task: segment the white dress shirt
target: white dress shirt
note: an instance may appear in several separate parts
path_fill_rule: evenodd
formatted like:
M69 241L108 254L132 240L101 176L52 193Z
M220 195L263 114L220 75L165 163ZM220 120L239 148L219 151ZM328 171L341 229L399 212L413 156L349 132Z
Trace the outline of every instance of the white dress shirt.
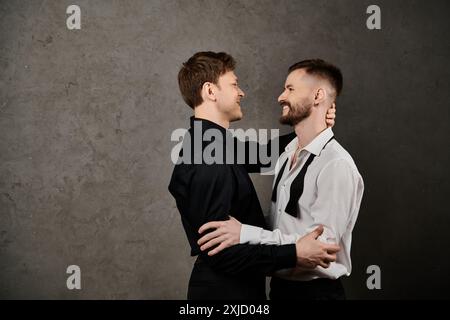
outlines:
M352 231L356 221L362 198L364 186L362 178L351 156L335 139L329 141L333 136L333 131L329 128L322 132L310 143L297 153L297 161L291 169L292 158L298 147L298 141L297 137L288 144L284 152L279 158L275 168L275 177L277 177L284 162L289 159L278 185L276 203L272 202L269 218L269 225L273 231L265 230L261 228L243 224L241 229L240 243L261 244L274 244L279 245L295 243L298 239L310 232L320 225L324 225L324 232L319 240L330 243L337 243L342 248L337 254L337 261L330 264L329 268L325 269L320 266L312 270L290 269L281 270L276 273L278 277L290 280L306 281L318 278L325 278L336 279L344 275L350 275L351 269L350 253L352 237ZM303 193L298 202L298 217L293 217L284 211L289 200L291 184L300 171L311 153L316 156L306 171Z

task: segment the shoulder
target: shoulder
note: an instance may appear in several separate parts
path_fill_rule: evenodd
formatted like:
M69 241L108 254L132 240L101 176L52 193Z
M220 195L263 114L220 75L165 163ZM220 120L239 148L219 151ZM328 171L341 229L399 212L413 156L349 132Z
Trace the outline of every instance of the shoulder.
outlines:
M203 164L193 165L194 169L194 176L195 180L200 182L207 183L219 181L229 181L233 176L233 172L231 166L226 164L213 164L209 165Z
M229 165L219 165L215 164L209 165L201 164L197 165L191 164L187 165L183 164L175 166L169 185L169 190L176 188L183 187L190 189L191 188L205 188L222 185L223 187L227 186L232 187L234 184L234 176L232 170Z
M348 151L336 140L334 139L335 140L331 141L323 151L321 155L323 154L324 159L327 163L336 162L341 163L341 165L347 164L348 166L357 168L356 167L356 165L352 157Z
M333 139L322 152L320 156L322 159L322 171L333 171L345 173L346 172L351 175L360 176L358 169L352 157L346 149L337 141Z

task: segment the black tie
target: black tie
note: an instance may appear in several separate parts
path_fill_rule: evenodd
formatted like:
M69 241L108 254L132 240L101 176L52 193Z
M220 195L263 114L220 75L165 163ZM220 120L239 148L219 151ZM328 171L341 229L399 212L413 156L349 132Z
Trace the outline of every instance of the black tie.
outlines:
M279 172L277 177L276 180L272 193L271 201L274 202L276 202L277 198L277 191L278 185L280 181L287 163L288 161L288 159L287 158Z
M295 178L291 184L290 196L288 203L284 211L294 217L297 217L297 207L298 201L303 193L304 185L304 179L307 170L309 166L312 162L315 157L315 154L310 154L306 162L299 173Z
M287 205L284 211L290 215L294 217L299 217L297 208L298 202L303 192L304 186L304 180L307 170L309 166L315 158L315 154L310 154L306 162L299 173L295 178L291 184L290 197ZM272 201L276 203L277 197L277 188L282 176L286 165L288 161L287 158L277 177L272 194ZM334 137L331 137L322 149L322 151L330 141L334 139Z

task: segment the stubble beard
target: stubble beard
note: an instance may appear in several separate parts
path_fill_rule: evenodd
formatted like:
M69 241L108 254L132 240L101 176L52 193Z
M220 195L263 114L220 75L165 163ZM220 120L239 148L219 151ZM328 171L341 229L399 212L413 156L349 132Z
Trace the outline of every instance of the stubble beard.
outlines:
M312 109L313 104L312 103L308 103L304 101L300 104L296 104L292 105L288 102L285 102L280 105L286 105L289 107L289 111L286 115L282 115L279 120L281 124L290 125L290 126L294 126L310 116Z

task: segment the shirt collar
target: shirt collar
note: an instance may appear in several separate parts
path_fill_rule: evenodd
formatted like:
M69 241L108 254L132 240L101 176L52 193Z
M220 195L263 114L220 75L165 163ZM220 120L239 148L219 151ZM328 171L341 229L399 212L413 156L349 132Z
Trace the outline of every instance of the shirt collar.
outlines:
M206 131L210 129L214 129L218 130L221 134L217 138L223 142L228 134L232 139L232 135L230 131L216 123L209 120L200 118L196 118L195 116L191 116L190 119L190 124L191 130L194 130L194 125L196 122L200 122L202 133L201 131L202 137L205 132Z
M318 135L306 146L302 149L307 151L315 155L319 155L326 144L334 135L334 134L331 128L327 128ZM298 145L298 138L296 137L286 146L285 151L287 152L294 151L297 149Z

